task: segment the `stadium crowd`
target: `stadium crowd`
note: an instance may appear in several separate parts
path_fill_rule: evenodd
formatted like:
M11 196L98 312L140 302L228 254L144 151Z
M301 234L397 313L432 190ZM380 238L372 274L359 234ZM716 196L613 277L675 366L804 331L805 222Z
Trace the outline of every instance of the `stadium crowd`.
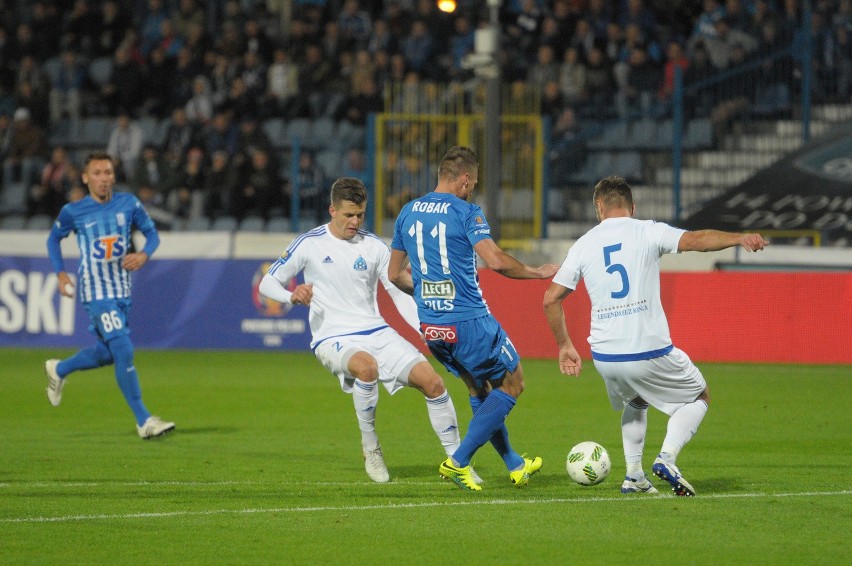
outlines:
M3 168L0 214L56 215L65 202L83 197L78 148L49 143L57 127L95 116L114 118L114 128L102 144L116 161L119 182L138 195L162 228L197 217L287 216L294 185L305 209L319 220L325 217L323 194L332 180L309 151L299 160L299 181L289 178L294 170L261 126L269 119L327 118L363 127L368 114L385 108L384 88L391 84L468 83L474 76L463 60L474 48L475 29L489 22L488 6L481 0L460 0L454 14L442 13L432 0L0 0L0 156ZM695 83L756 57L764 57L802 42L800 0L706 0L702 2L643 0L505 0L500 9L501 41L498 55L504 82L522 82L541 91L541 112L552 118L554 143L573 137L585 117L623 117L636 113L660 117L672 92L675 68L684 69L686 84ZM852 0L814 0L811 22L815 101L849 101L852 75ZM740 81L746 90L723 98L710 94L691 102L693 110L723 121L735 115L742 100L749 97L748 81ZM368 180L362 147L347 147L342 173ZM144 117L168 124L160 143L152 143L137 122ZM12 185L25 188L18 203L10 194ZM794 85L798 69L790 65L785 80Z

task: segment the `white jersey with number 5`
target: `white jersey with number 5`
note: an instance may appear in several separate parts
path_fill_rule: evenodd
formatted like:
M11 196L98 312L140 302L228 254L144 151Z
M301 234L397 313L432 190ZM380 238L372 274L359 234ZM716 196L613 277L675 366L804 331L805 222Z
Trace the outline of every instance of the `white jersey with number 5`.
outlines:
M653 358L664 354L672 345L666 317L660 299L659 261L663 254L677 253L679 240L685 231L662 223L625 217L618 217L604 220L580 238L570 249L553 281L569 289L576 289L580 279L584 280L591 302L591 324L589 340L594 359L608 361L627 361Z

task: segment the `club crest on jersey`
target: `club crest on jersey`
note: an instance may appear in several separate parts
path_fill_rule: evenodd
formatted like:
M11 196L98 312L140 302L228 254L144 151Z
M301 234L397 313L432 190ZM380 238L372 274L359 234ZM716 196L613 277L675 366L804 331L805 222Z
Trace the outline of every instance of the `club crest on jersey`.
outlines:
M95 261L109 261L114 260L123 256L127 250L127 246L124 237L120 235L108 235L94 239L91 244L90 258Z
M120 212L116 214L116 221L118 226L125 226L126 224L126 218L124 212Z
M353 265L353 269L357 271L365 271L368 269L366 261L359 255L359 256L356 260Z

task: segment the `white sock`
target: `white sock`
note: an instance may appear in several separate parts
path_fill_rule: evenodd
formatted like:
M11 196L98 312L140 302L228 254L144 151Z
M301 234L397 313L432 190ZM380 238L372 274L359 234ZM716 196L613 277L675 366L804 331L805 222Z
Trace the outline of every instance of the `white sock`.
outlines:
M642 460L647 428L647 413L648 403L642 404L632 401L624 407L621 423L623 446L626 464L626 476L636 480L644 479L644 473L642 465Z
M376 407L379 395L378 394L377 382L366 382L356 379L353 391L353 401L360 430L361 429L362 445L365 449L372 450L378 447L379 443L375 428Z
M460 443L460 437L456 414L453 402L447 391L435 398L425 398L428 413L433 429L438 437L447 455L450 456L456 451Z
M669 463L674 463L680 451L691 439L696 433L700 424L708 410L708 404L700 399L679 408L670 418L667 427L667 433L662 445L661 454Z

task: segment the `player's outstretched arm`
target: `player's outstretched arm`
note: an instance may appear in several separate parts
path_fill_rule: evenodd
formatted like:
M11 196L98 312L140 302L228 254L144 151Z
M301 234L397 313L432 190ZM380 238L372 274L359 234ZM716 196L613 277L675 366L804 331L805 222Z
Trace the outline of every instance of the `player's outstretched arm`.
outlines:
M532 267L523 263L504 251L491 239L480 240L473 248L482 259L488 268L499 273L504 276L515 279L547 279L553 277L559 269L559 265L551 264L545 264L539 267Z
M717 251L741 245L746 251L759 251L769 244L760 234L728 232L716 230L698 230L685 232L680 239L678 247L678 252L691 251L707 252L712 251Z
M559 348L559 356L558 360L561 373L568 375L579 376L582 366L582 361L569 336L562 306L563 300L570 294L572 290L552 281L544 296L543 306L548 324Z

